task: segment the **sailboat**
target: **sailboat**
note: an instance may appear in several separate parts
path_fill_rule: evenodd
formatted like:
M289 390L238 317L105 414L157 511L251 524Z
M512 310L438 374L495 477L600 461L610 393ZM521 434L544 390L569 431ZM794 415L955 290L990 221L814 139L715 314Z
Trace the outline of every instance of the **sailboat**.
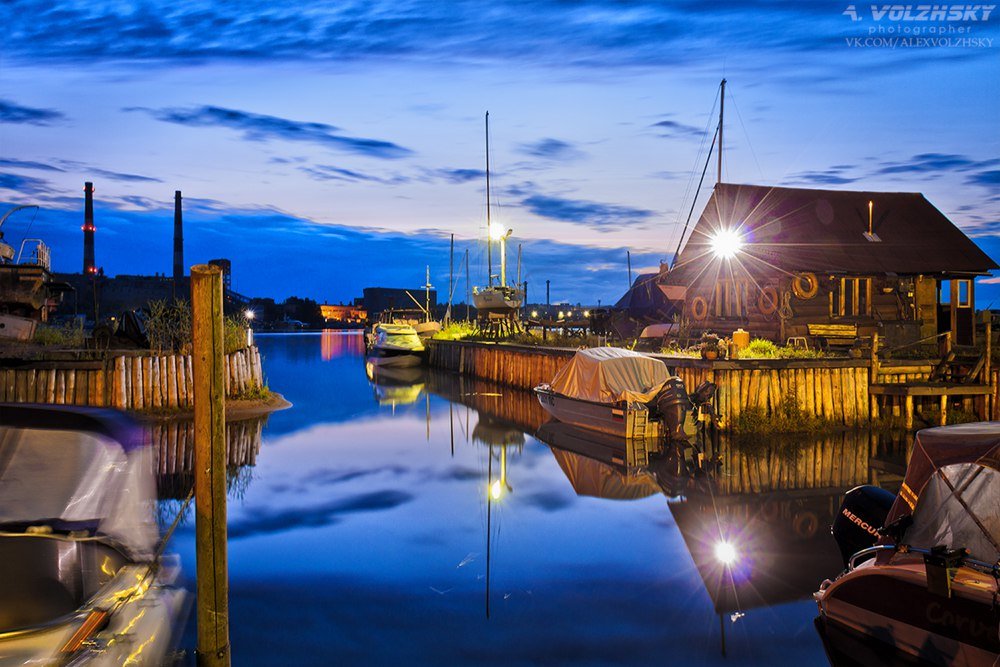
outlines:
M509 229L504 231L503 226L491 220L490 193L489 125L489 111L485 117L486 139L486 197L487 229L488 283L486 287L474 288L473 293L474 305L480 314L507 316L513 315L522 305L524 298L524 291L517 286L506 285L506 242L513 232ZM494 241L500 244L500 264L499 283L495 285L492 263L492 248Z

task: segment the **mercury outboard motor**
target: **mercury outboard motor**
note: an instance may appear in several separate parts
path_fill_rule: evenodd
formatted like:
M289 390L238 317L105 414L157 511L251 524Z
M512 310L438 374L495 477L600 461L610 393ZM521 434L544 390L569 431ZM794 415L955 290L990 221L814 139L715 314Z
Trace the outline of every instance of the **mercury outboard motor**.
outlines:
M885 520L895 500L895 495L884 489L870 485L864 485L853 488L846 493L839 512L832 525L832 532L838 544L846 567L851 556L861 550L875 545L881 537L879 530L885 524Z
M654 400L654 406L656 413L660 415L668 440L681 441L687 441L687 437L684 431L684 426L686 416L693 406L687 394L683 380L679 377L671 377L666 381L661 390Z

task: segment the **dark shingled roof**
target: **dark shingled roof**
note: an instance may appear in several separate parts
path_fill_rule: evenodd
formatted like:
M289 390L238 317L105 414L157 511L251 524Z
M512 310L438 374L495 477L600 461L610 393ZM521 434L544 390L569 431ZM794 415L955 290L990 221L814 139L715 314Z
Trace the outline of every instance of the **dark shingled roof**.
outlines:
M738 257L744 267L751 270L772 265L783 270L859 274L983 274L1000 267L920 193L891 193L805 189L722 183L717 185L680 255L675 268L680 277L694 278L712 258L710 240L718 230L736 228L743 238L744 244ZM873 230L881 242L872 242L865 238L869 221L869 201L873 202Z

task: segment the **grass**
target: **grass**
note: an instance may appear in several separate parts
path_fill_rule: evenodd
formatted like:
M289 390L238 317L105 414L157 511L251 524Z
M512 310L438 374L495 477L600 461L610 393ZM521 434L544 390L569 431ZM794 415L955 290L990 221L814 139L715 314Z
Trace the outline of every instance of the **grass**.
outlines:
M746 348L739 353L739 359L810 359L821 358L825 356L820 350L806 349L798 347L791 347L779 346L768 340L755 337Z
M61 326L40 325L36 329L32 342L44 346L52 346L82 348L85 338L81 323L75 322L69 322Z
M752 406L744 408L731 424L733 432L740 435L751 435L764 436L777 433L788 434L817 434L842 429L841 423L808 413L795 399L786 397L770 410L764 407Z
M433 340L461 340L469 337L473 335L475 328L473 324L469 322L459 321L454 321L433 335Z
M254 385L245 389L232 397L233 400L266 400L270 398L272 394L267 384L261 385Z

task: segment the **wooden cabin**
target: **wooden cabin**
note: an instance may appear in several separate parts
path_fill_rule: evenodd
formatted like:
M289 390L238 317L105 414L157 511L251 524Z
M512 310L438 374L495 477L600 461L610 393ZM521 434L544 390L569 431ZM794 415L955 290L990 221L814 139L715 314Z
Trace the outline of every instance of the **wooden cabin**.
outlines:
M890 345L902 345L951 331L954 344L975 344L975 278L999 266L920 193L891 193L822 190L719 183L713 193L672 268L659 274L657 281L666 298L677 302L692 331L713 331L726 336L738 328L783 344L793 336L820 343L841 342L848 344L877 332Z

